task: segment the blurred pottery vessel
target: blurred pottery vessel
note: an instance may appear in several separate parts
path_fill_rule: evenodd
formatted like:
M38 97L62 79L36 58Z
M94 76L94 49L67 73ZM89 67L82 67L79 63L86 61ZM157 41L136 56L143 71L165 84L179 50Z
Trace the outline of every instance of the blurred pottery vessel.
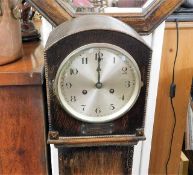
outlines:
M21 27L19 19L14 14L14 10L12 10L16 7L17 3L18 0L1 0L1 6L2 16L0 16L0 65L1 65L12 62L22 57L22 44L21 31Z

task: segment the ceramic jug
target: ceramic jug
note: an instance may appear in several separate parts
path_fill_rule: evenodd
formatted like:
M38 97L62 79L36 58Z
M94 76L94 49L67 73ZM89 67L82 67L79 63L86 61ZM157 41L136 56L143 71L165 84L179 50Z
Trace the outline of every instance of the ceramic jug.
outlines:
M2 0L0 1L1 5L1 9L0 24L0 65L6 64L18 59L22 57L22 44L21 31L21 27L19 19L14 14L14 10L12 10L16 7L18 0Z

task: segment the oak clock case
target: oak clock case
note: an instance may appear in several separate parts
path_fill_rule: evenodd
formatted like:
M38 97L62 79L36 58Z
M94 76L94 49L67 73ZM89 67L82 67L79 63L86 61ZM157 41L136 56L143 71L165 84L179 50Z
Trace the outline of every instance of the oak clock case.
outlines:
M76 145L76 146L95 145L104 145L104 141L108 145L122 145L135 144L140 140L144 140L144 123L146 95L148 84L149 69L151 57L151 50L137 33L132 28L120 21L111 17L97 15L83 16L64 23L59 26L51 32L46 45L45 54L45 64L47 87L49 127L49 134L48 143L59 144L63 144L71 146Z

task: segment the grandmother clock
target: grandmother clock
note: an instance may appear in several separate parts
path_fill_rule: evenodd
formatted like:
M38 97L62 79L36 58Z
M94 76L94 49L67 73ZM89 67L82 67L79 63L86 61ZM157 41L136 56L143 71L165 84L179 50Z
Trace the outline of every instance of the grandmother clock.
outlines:
M86 15L64 23L51 32L45 50L45 62L47 87L49 118L49 132L48 143L54 144L58 147L59 151L60 174L126 174L131 173L133 147L139 140L145 140L144 132L144 119L146 96L148 85L149 68L151 59L151 49L147 46L143 40L132 28L120 21L111 17L99 15L91 16Z
M105 1L109 3L103 5L85 6L78 7L76 1L56 0L28 0L47 20L54 27L61 25L52 32L49 38L45 52L46 56L46 69L47 89L49 112L49 137L48 142L56 145L59 151L59 164L60 174L127 174L131 172L131 167L133 147L139 140L144 140L145 138L143 131L144 127L145 101L148 84L148 74L149 64L151 60L151 51L146 45L138 34L125 24L129 25L142 35L150 34L150 40L155 52L160 54L154 54L153 63L151 69L157 68L161 57L162 33L159 39L160 44L157 44L159 32L152 33L166 18L170 14L184 1L182 0L143 0L139 1L131 0L127 2L122 0L114 1ZM140 169L147 174L150 150L145 149L151 147L151 137L147 137L147 139L144 144L135 149L135 163L139 164L134 167L134 173ZM152 136L154 113L150 113L147 109L147 116L145 120L148 124L148 128L149 136ZM120 20L120 21L111 18L94 16L96 14L112 16ZM148 94L153 101L156 102L156 90L155 93ZM91 15L91 17L72 19L85 15ZM57 172L55 165L55 161L53 161L53 173ZM149 103L153 111L155 108L155 103ZM157 70L156 75L156 84L160 73ZM136 162L136 155L140 155L141 157ZM117 2L117 4L111 4L111 2ZM61 23L68 21L65 25ZM132 71L129 66L133 67ZM154 80L151 75L150 79ZM161 27L161 31L165 30ZM91 1L94 3L98 1ZM160 45L160 47L153 46Z

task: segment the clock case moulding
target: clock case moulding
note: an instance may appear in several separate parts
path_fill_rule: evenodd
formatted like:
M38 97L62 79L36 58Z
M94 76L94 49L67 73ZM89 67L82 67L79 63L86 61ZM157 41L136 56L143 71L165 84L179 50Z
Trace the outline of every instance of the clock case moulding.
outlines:
M122 21L131 26L139 33L145 35L152 33L152 31L172 13L178 7L182 4L184 0L153 0L151 4L146 8L141 11L143 12L138 13L134 12L126 13L120 13L104 14L107 15L112 16ZM43 16L55 27L70 19L74 18L76 15L77 17L76 13L70 12L65 10L64 5L64 0L28 0L29 3ZM121 7L120 10L121 12Z
M95 16L83 16L63 23L52 31L48 39L45 50L45 71L47 91L48 111L49 132L48 135L48 143L58 145L63 145L71 147L82 146L119 145L129 145L137 144L138 141L145 140L144 131L146 100L148 86L150 65L152 52L151 50L137 32L135 32L132 28L120 21L111 17L105 16L97 15ZM54 92L54 82L58 68L62 62L71 52L80 47L91 43L107 43L115 45L123 49L131 55L135 60L140 70L141 75L141 79L143 83L138 99L132 108L123 116L111 122L96 124L80 121L70 116L61 106Z

